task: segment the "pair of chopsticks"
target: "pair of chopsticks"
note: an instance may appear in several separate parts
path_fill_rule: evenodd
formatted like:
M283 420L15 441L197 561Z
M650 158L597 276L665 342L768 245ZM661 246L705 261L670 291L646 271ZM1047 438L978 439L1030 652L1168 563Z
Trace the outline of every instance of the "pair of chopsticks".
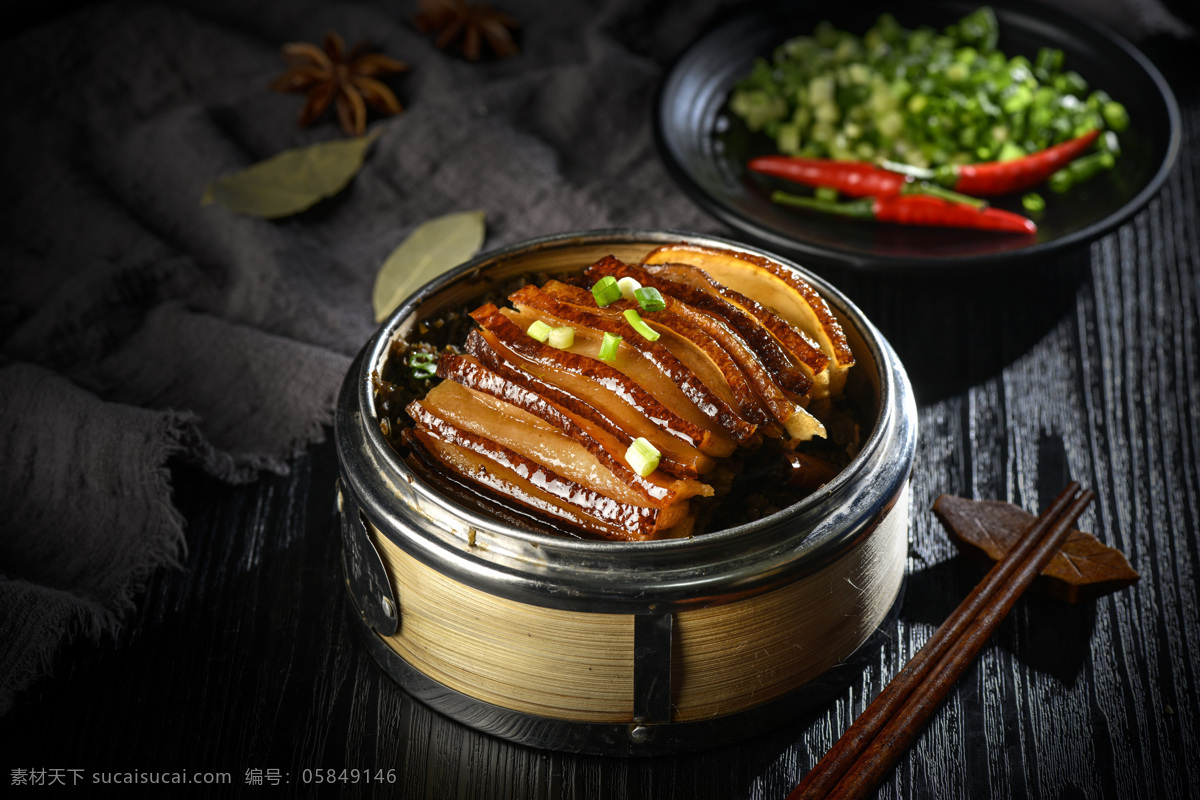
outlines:
M827 798L860 798L872 791L920 732L926 722L1016 602L1059 549L1081 514L1095 497L1091 489L1080 493L1079 483L1072 481L1039 516L1002 560L998 561L982 580L790 794L788 800Z

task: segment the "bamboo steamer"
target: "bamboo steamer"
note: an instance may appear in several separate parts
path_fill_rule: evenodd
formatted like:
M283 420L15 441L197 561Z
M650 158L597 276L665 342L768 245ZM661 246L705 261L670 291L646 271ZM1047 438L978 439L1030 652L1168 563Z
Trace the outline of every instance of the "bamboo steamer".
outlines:
M656 231L601 231L550 236L485 255L419 289L384 323L353 363L340 394L335 424L339 461L338 497L346 586L356 612L352 621L381 666L414 696L460 722L522 744L574 752L648 756L712 746L756 734L803 708L815 679L854 653L882 621L900 593L906 559L910 474L916 443L916 411L910 383L892 348L846 297L817 276L772 255L715 237ZM606 254L635 262L655 246L680 240L765 255L796 270L826 299L845 329L858 363L851 373L874 403L869 436L855 461L814 495L757 522L688 539L641 542L593 542L546 536L479 515L426 485L397 457L381 436L370 383L395 337L405 337L419 321L471 302L488 286L528 272L576 272Z

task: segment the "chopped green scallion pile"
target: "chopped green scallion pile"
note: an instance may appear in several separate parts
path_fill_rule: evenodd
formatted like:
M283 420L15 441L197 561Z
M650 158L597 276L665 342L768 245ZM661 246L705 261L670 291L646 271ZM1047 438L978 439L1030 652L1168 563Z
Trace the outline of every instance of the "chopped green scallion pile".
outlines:
M1043 47L1032 62L1024 56L1009 57L996 48L1000 30L993 10L984 6L939 32L928 26L905 30L891 14L885 14L861 37L822 22L812 34L791 38L777 48L771 60L759 59L751 73L736 85L728 106L752 130L767 133L783 155L898 163L923 168L1020 158L1096 128L1120 132L1130 123L1125 108L1101 90L1092 90L1080 75L1066 67L1062 50Z

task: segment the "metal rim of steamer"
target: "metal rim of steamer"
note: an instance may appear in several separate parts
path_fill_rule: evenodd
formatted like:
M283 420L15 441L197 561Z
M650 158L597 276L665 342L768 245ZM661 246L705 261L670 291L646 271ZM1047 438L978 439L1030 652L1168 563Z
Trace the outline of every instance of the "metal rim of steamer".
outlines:
M339 459L338 499L347 586L374 658L410 693L456 720L519 743L577 752L651 754L711 746L718 729L708 722L670 723L669 682L655 679L670 674L672 614L735 592L741 597L764 592L820 569L867 537L907 484L916 446L915 400L907 377L891 346L852 303L826 281L777 256L717 237L665 231L598 231L545 237L486 254L419 289L390 316L355 359L340 393L335 422ZM418 311L455 283L502 267L530 252L568 252L583 245L663 244L682 240L766 256L798 271L857 333L876 366L878 417L859 455L834 481L796 505L752 523L690 539L624 543L566 540L537 534L479 516L425 486L402 463L380 434L371 391L371 372L385 358L392 339L406 332ZM401 612L380 557L366 530L368 524L426 565L463 584L513 601L574 611L635 614L635 724L611 725L534 717L479 701L435 682L406 663L377 636L396 632ZM753 709L721 719L720 737L743 737L780 709L792 707L811 692L797 691L770 703L772 714Z

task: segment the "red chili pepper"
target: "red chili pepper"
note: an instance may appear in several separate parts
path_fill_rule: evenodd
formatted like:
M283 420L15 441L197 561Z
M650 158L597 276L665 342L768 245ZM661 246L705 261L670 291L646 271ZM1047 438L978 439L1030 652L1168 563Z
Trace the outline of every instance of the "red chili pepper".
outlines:
M1026 156L1005 161L963 165L953 167L953 183L949 184L955 191L977 196L996 196L1026 190L1037 185L1088 149L1100 134L1099 129L1094 129L1080 136Z
M967 228L1027 234L1036 234L1037 228L1033 221L1020 215L999 209L954 202L926 194L898 194L882 197L865 198L845 203L831 202L777 191L771 196L774 202L848 217L909 225Z
M931 179L962 194L980 197L996 196L1025 190L1037 185L1088 149L1101 133L1097 128L1082 135L1021 158L965 165L949 165L933 170L905 166L901 172L885 169L868 162L781 156L758 157L748 162L748 168L755 172L815 187L830 187L850 197L877 197L899 194L912 179Z
M830 187L845 195L854 197L880 196L899 193L909 179L905 175L880 168L868 162L821 159L775 155L755 158L748 162L748 168L755 172L815 187Z

